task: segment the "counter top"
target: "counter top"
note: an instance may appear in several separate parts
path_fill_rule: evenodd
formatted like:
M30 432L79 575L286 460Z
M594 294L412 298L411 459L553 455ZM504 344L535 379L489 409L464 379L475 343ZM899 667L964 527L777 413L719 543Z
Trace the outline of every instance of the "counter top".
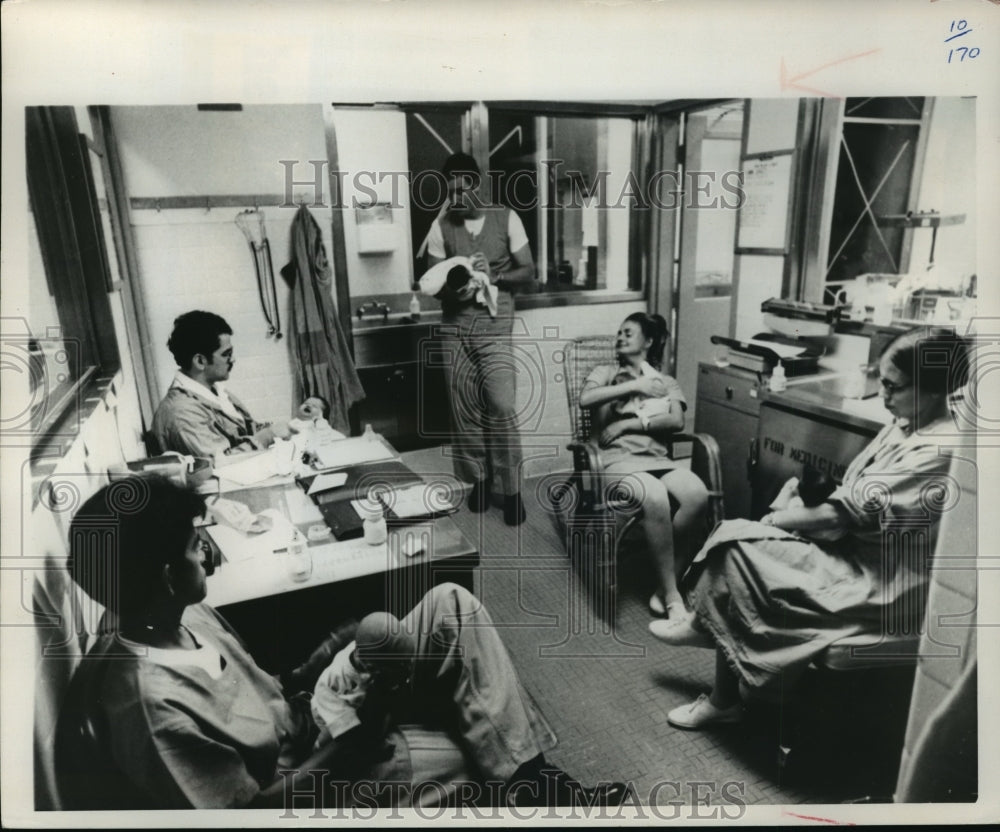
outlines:
M864 399L844 398L843 391L847 380L845 374L828 371L822 371L815 375L790 378L785 392L771 392L765 386L761 386L760 395L762 403L772 402L776 405L839 422L873 434L891 421L891 415L885 408L881 397L877 395Z

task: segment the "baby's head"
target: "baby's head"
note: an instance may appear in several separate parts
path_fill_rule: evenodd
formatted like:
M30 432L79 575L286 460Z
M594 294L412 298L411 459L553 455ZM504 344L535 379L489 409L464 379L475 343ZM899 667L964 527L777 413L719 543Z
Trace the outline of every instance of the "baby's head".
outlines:
M300 418L308 420L327 419L329 415L329 405L323 397L319 396L310 396L301 403L298 413Z
M365 616L360 623L355 638L356 645L355 652L357 664L366 672L391 687L404 683L408 679L417 649L415 639L404 630L402 623L388 612L377 612Z
M825 501L837 487L836 481L828 474L819 470L813 466L806 464L803 469L798 488L798 493L805 507L816 507Z

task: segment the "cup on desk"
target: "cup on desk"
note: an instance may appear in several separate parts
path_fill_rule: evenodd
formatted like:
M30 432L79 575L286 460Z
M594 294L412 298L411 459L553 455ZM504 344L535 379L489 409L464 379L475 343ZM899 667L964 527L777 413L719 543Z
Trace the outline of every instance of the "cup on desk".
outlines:
M298 532L289 543L286 553L286 568L290 578L296 581L305 581L310 578L313 566L311 553L308 548L307 542Z

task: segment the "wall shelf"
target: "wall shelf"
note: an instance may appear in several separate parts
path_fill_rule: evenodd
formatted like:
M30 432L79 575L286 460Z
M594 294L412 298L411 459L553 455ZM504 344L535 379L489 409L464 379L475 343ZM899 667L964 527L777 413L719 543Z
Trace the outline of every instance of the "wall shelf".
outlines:
M315 200L299 195L290 201L285 195L221 195L203 196L193 195L188 196L153 197L131 197L129 203L132 210L156 210L203 209L208 211L214 208L242 208L275 207L296 208L302 205L309 207L328 207L321 201L317 204Z

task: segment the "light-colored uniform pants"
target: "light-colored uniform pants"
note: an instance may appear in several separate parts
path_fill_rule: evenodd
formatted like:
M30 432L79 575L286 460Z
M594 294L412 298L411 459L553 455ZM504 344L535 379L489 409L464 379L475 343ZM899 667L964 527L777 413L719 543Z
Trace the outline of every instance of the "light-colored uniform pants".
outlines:
M479 780L500 782L509 780L520 765L556 746L556 737L519 682L518 675L482 601L460 586L449 583L433 587L401 622L417 643L410 693L419 703L429 702L434 730L405 724L386 738L397 746L392 758L375 766L370 775L376 781L409 782L415 786L432 780L441 785L445 795L454 793L456 782ZM431 788L412 794L421 805L430 805L443 795Z

